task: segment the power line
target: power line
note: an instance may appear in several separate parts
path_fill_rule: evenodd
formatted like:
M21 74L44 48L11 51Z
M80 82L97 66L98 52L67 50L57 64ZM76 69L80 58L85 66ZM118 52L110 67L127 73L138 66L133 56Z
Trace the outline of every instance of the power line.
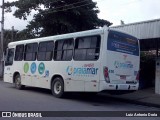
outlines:
M57 9L64 8L62 7L67 7L81 3L86 2L84 1L89 1L87 0L83 0L83 1L72 3L73 4L64 5L54 8L53 10L55 13ZM138 0L139 1L135 0L130 2L129 2L125 4L120 4L122 7L122 5L126 5L136 2L140 1ZM68 8L63 10L59 10L56 12L62 11L63 11L74 8L78 8L80 6L75 6L77 7ZM57 0L52 2L46 3L48 4L55 3L60 1L62 0ZM98 1L93 1L96 2L102 2L105 0L100 0ZM28 10L26 9L19 9L22 10ZM48 14L46 13L40 13L43 14ZM82 6L83 6L83 5L79 5ZM36 4L35 2L34 4ZM44 3L44 0L43 1ZM84 6L85 6L86 5L84 5ZM51 12L50 11L50 13L51 13Z
M77 6L74 7L74 6L70 8L66 8L61 10L53 9L54 10L47 13L38 13L40 14L44 14L53 13L57 12L64 11L71 9L73 9L85 6L92 4L95 4L93 3L87 3L89 4L85 4ZM83 0L85 1L87 0ZM68 4L68 6L69 6L69 5Z
M59 10L55 11L57 10L52 11L45 13L47 12L43 13L37 13L40 14L46 14L59 12L66 11L68 10L77 8L85 6L92 4L94 3L87 3L89 4L85 4L78 6L65 9ZM44 11L43 10L43 12L44 12Z
M115 4L115 6L121 7L131 4L142 1L140 0L134 0L121 4Z
M48 4L55 3L63 0L55 0L57 1L46 3ZM44 1L45 0L43 0L43 1Z
M82 1L73 3L66 5L59 6L54 8L55 10L61 8L74 5L77 4L82 3L89 0L84 0ZM56 1L47 3L47 4L54 3L59 2L57 1L61 1L63 0L58 0ZM28 8L24 9L19 9L22 10L28 10ZM35 3L30 3L33 4L37 4ZM21 5L23 5L22 2ZM25 5L25 4L24 3L24 5Z
M84 0L84 1L74 3L67 5L58 7L53 9L52 11L48 12L43 11L40 13L37 14L46 14L59 12L66 11L68 10L77 8L89 5L93 4L95 3L90 3L77 6L74 7L74 6L70 8L66 8L61 10L57 10L57 9L67 7L65 6L69 6L81 3L86 1L88 0ZM22 10L23 10L23 9L22 8ZM17 16L18 16L18 15L17 14Z
M55 8L55 10L61 8L74 5L85 2L85 1L89 1L87 0L83 0L83 1L70 4L61 6ZM53 10L54 10L54 9L53 8Z
M77 8L89 5L94 4L94 2L89 3L87 4L83 4L78 6L74 6L69 8L70 7L69 6L77 4L82 3L88 0L84 0L80 2L77 2L63 6L58 7L54 9L51 11L46 11L48 12L44 11L46 12L42 11L41 13L37 13L40 14L38 15L43 14L55 13L58 12L65 11ZM63 9L61 10L57 10L60 8L64 8L62 7L68 7L68 8Z

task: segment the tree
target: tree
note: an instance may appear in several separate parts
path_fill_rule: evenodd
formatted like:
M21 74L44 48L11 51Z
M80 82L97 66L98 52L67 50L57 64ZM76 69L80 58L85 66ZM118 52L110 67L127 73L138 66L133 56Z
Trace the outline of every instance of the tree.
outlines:
M19 8L14 12L14 16L18 18L26 20L28 15L30 15L32 10L38 11L37 12L27 26L26 30L33 36L37 37L53 35L80 31L94 29L100 27L104 25L111 26L109 25L113 24L106 20L100 19L99 19L97 15L99 12L98 7L95 5L98 3L91 1L93 0L17 0L19 1L5 3L5 8L10 12L12 6Z
M25 29L21 31L16 30L12 31L11 29L5 29L4 32L4 39L3 44L4 48L3 46L3 51L5 51L8 45L8 43L15 41L23 40L35 37L28 33L28 30ZM12 33L13 35L13 41L12 38Z
M12 30L7 29L9 30L4 30L4 39L3 44L4 48L3 46L3 51L5 51L7 47L9 42L12 42ZM13 32L13 36L15 36L18 31L16 30L14 31Z
M15 41L24 40L34 38L35 36L33 34L32 35L28 29L24 29L20 31L17 31L17 32L15 36Z

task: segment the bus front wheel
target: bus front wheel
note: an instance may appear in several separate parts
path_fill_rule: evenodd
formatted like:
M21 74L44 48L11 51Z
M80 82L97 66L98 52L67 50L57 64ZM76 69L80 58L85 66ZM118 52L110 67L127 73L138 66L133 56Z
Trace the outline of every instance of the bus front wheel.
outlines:
M64 85L63 81L61 77L57 77L53 80L52 84L51 89L53 96L58 97L56 98L60 98L64 97Z
M18 73L15 77L15 88L16 88L20 90L24 88L25 86L21 84L21 78L19 74Z

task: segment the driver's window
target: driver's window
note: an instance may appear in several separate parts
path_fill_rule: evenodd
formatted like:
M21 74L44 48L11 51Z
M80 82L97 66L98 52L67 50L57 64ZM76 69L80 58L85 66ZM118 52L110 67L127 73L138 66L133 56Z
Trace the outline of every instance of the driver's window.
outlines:
M12 65L13 64L14 52L14 48L11 48L7 50L7 56L5 62L5 66Z

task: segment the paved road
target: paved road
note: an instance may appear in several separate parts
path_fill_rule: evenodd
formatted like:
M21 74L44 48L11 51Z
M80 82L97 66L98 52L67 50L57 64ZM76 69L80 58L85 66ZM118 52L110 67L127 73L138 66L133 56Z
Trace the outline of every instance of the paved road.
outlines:
M50 91L45 89L36 88L28 87L24 90L19 90L15 89L13 85L0 81L0 111L155 111L159 110L160 112L160 109L152 107L141 106L141 105L130 104L123 102L119 102L118 100L111 98L107 98L102 96L88 97L87 98L78 94L75 94L71 95L65 99L60 99L53 97ZM89 120L92 119L94 120L98 118L83 118L83 119ZM62 118L67 120L76 119L74 118L66 118ZM150 120L152 118L143 118L146 120ZM82 118L77 118L76 117L77 120L82 119ZM99 118L100 119L99 120L103 119L106 120L105 118ZM56 119L63 119L61 118L53 118ZM48 118L46 119L50 119L52 118ZM131 118L131 120L133 119L135 118ZM159 118L155 118L153 119L157 119ZM112 119L114 118L109 118Z

